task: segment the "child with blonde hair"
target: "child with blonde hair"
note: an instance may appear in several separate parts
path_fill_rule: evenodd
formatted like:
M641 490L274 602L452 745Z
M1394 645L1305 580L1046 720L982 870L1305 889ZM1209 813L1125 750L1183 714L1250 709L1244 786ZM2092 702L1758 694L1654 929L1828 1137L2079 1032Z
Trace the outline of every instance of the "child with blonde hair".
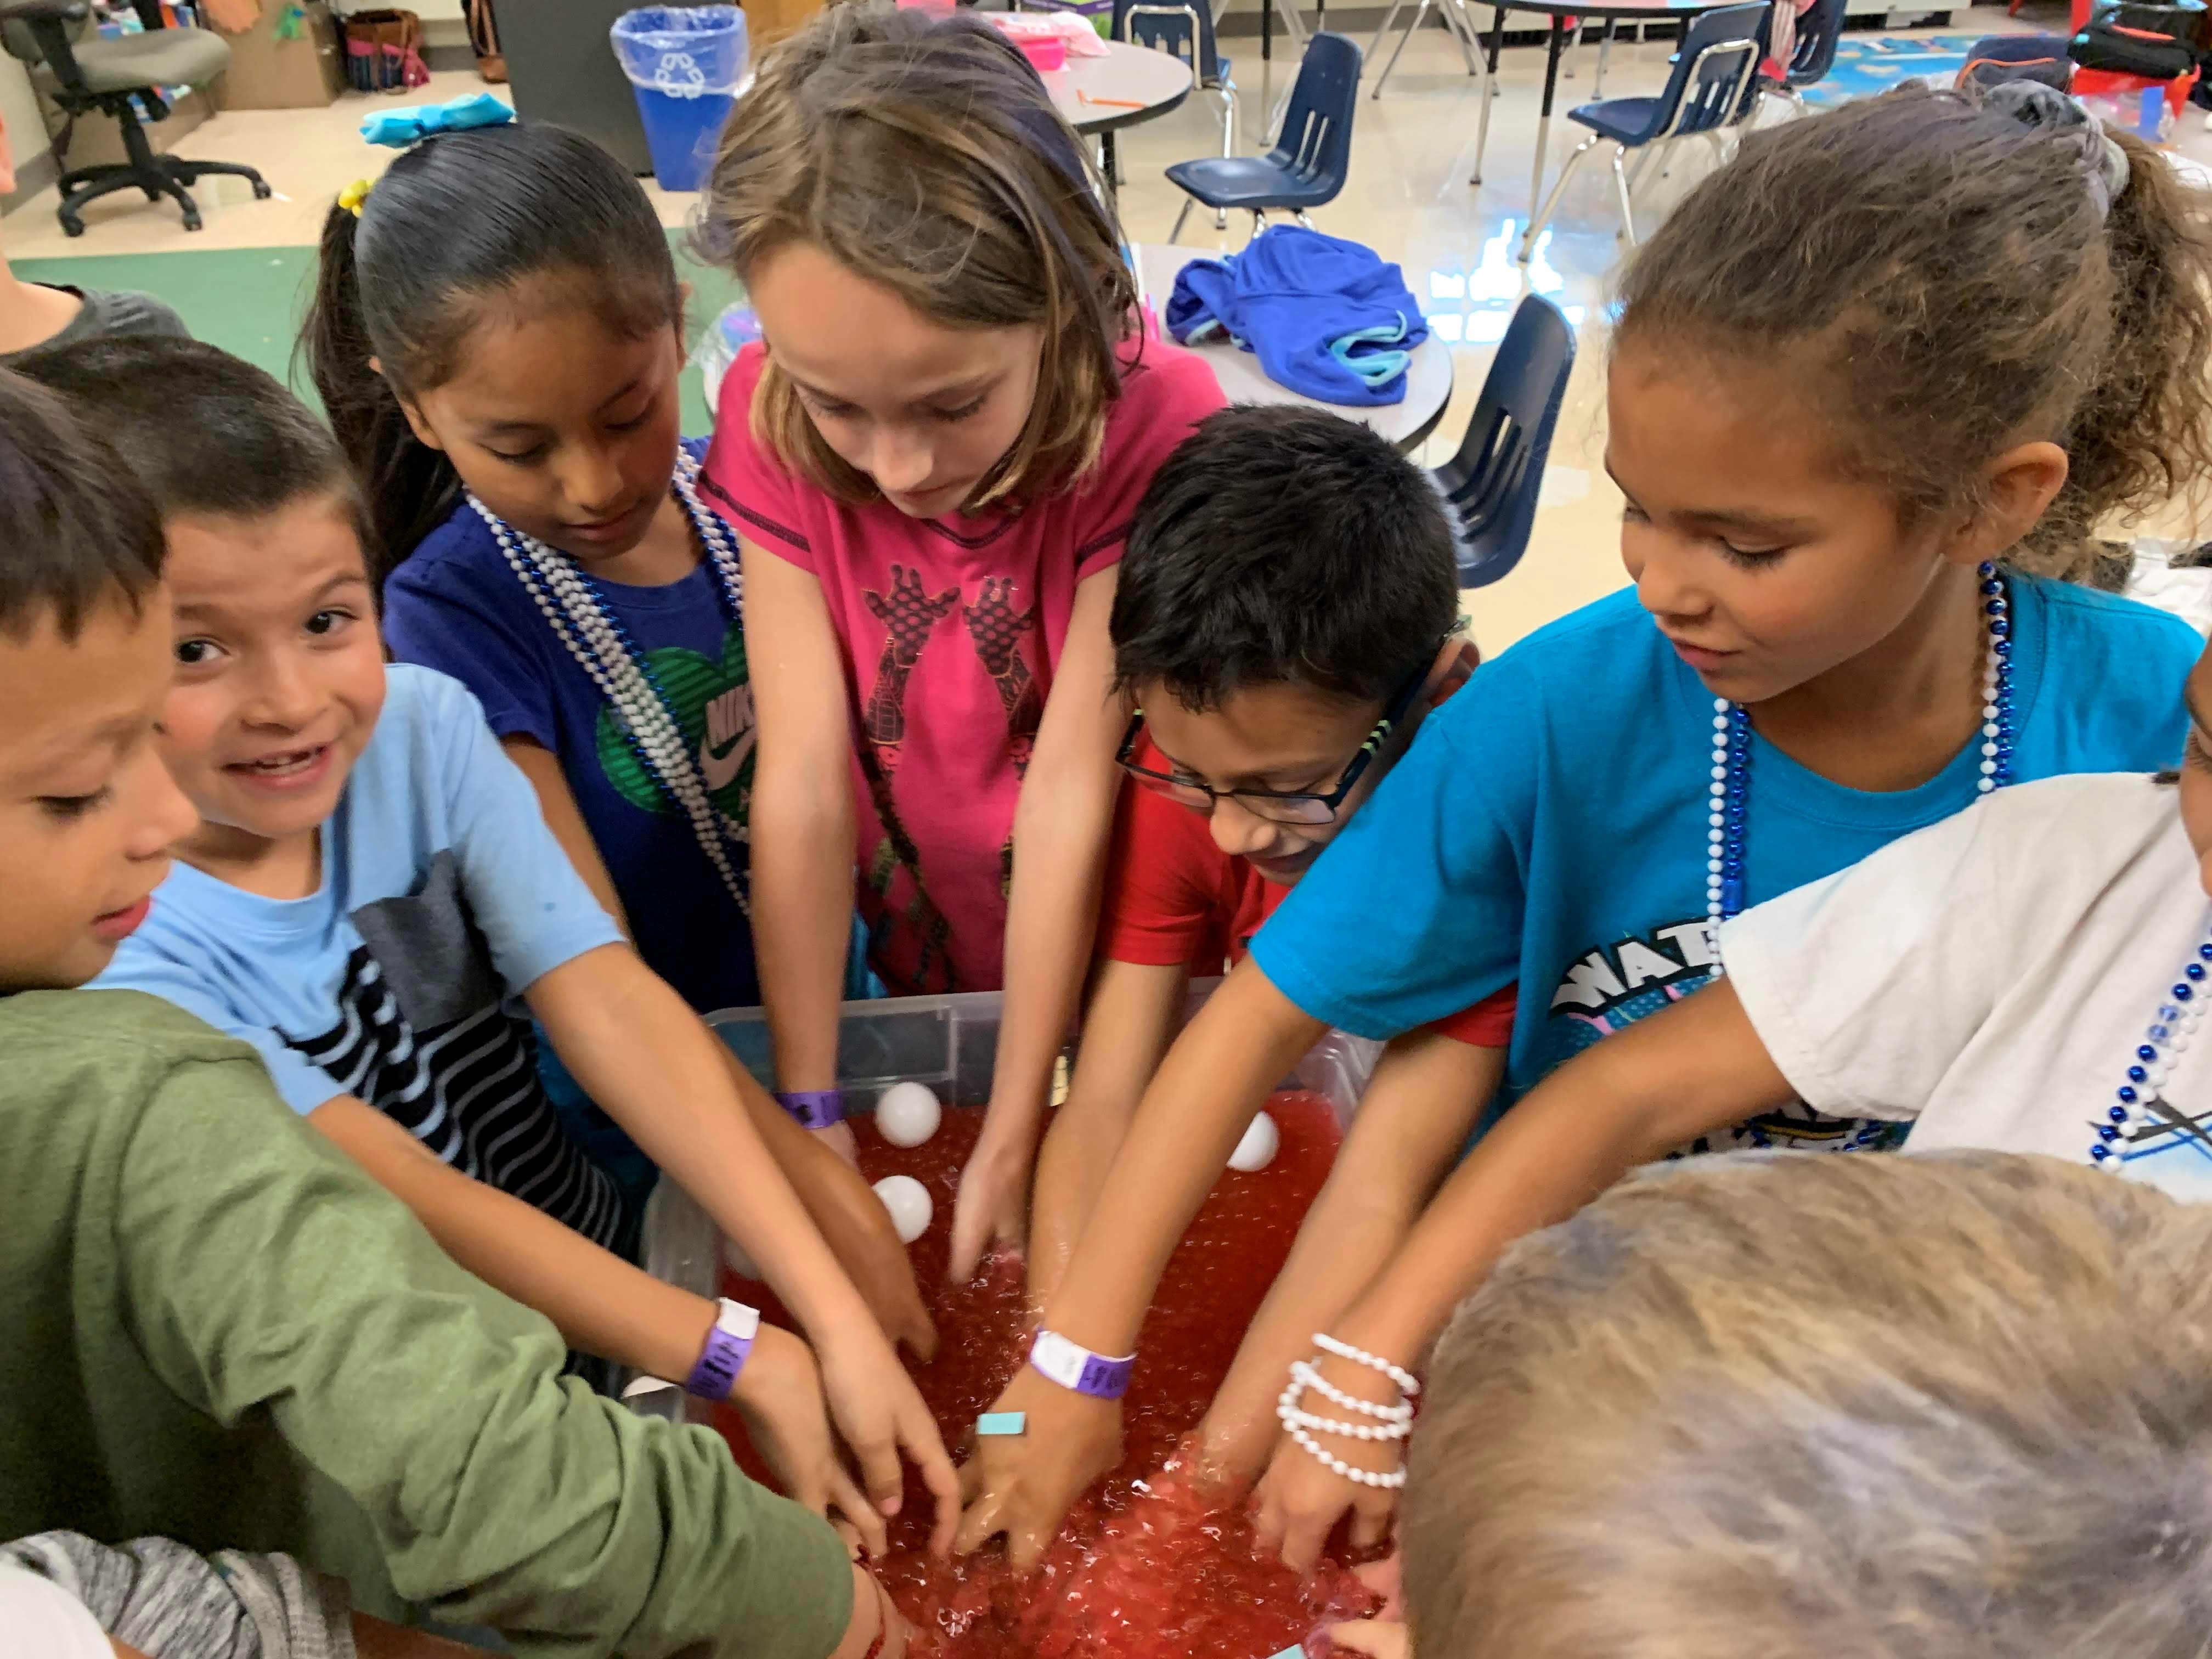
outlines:
M1115 692L1107 622L1127 526L1153 470L1222 395L1203 362L1142 334L1118 234L1079 143L1019 52L984 21L896 10L887 4L834 5L769 57L725 131L699 233L707 252L743 279L765 333L728 371L706 481L742 538L748 648L760 727L751 821L757 948L782 1099L810 1124L836 1122L836 1017L856 868L872 966L898 994L1006 988L1006 1002L988 1121L962 1182L951 1271L964 1278L991 1240L1019 1241L1044 1097L1081 988L1119 776L1114 761L1125 714Z
M1736 1158L1644 1173L1569 1221L1520 1242L1442 1336L1412 1452L1401 1543L1413 1653L1433 1659L1758 1659L1818 1654L1985 1659L2193 1659L2212 1618L2212 1503L2203 1474L2212 1448L2212 1211L2049 1158L1959 1152L1875 1161ZM1336 1632L1352 1651L1401 1656L1384 1629L1350 1625Z

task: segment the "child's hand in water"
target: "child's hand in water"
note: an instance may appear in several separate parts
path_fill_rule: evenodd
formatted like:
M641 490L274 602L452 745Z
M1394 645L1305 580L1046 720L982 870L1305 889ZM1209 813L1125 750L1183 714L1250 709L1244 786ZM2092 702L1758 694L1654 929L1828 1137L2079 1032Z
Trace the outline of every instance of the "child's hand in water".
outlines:
M855 1322L850 1328L817 1336L817 1352L831 1417L859 1467L863 1486L876 1513L886 1517L898 1514L903 1482L901 1452L915 1464L937 1504L931 1539L931 1551L941 1557L948 1551L959 1516L959 1481L928 1410L890 1345L872 1322Z
M1410 1628L1405 1624L1401 1588L1401 1558L1394 1553L1389 1559L1357 1569L1357 1576L1370 1590L1383 1598L1383 1606L1368 1620L1331 1625L1325 1632L1329 1641L1338 1650L1370 1656L1370 1659L1410 1659Z
M731 1395L754 1444L789 1497L814 1512L827 1516L832 1508L853 1526L869 1555L881 1555L886 1546L886 1524L841 1465L835 1452L816 1363L805 1341L791 1333L763 1323Z
M1396 1508L1398 1492L1353 1482L1339 1474L1286 1435L1279 1439L1254 1498L1256 1541L1262 1551L1279 1549L1284 1564L1301 1572L1311 1571L1334 1524L1349 1510L1352 1517L1351 1541L1355 1550L1369 1550L1383 1540ZM1402 1443L1360 1441L1318 1431L1314 1437L1336 1457L1352 1467L1387 1473L1402 1467ZM1397 1405L1398 1393L1389 1380L1367 1369L1330 1358L1322 1361L1322 1371L1337 1388L1380 1405Z
M948 1282L961 1285L973 1278L986 1251L1002 1245L1018 1253L1024 1248L1031 1160L1026 1149L1012 1139L994 1137L988 1121L963 1170L957 1195L947 1269Z
M1026 1573L1035 1567L1079 1497L1119 1463L1123 1450L1120 1402L1097 1400L1066 1389L1025 1364L989 1410L1024 1414L1024 1431L1018 1436L979 1437L975 1452L961 1470L961 1488L967 1503L954 1548L963 1556L1002 1532L1015 1570Z
M1336 1649L1349 1653L1370 1656L1370 1659L1411 1659L1410 1629L1404 1624L1379 1619L1339 1624L1328 1627L1328 1637Z
M911 1258L880 1200L855 1169L838 1158L815 1132L800 1132L804 1139L805 1157L795 1160L788 1174L829 1247L887 1338L925 1362L935 1356L938 1338L917 1285Z

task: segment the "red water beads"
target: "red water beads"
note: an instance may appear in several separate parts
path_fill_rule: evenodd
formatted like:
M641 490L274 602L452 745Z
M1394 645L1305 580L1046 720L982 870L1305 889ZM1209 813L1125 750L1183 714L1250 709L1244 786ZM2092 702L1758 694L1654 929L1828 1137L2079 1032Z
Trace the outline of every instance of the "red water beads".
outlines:
M1318 1093L1285 1091L1267 1103L1281 1132L1281 1150L1264 1171L1224 1173L1170 1263L1140 1338L1141 1358L1124 1408L1125 1456L1115 1473L1077 1507L1034 1576L1017 1577L996 1545L963 1560L939 1564L926 1551L932 1498L913 1479L878 1572L904 1613L925 1632L916 1659L1269 1659L1325 1623L1367 1613L1374 1600L1346 1570L1330 1563L1309 1581L1255 1552L1244 1510L1200 1491L1173 1458L1179 1442L1201 1419L1327 1175L1340 1135L1333 1108ZM903 1151L884 1143L864 1118L857 1122L862 1174L872 1182L896 1173L917 1178L931 1191L936 1218L911 1253L940 1337L938 1358L915 1376L948 1444L957 1449L1022 1363L1031 1327L1018 1262L1001 1257L964 1286L944 1283L958 1174L981 1129L981 1112L953 1110L929 1143ZM722 1407L715 1419L750 1470L759 1471L735 1414ZM754 1300L760 1288L738 1280L732 1292Z

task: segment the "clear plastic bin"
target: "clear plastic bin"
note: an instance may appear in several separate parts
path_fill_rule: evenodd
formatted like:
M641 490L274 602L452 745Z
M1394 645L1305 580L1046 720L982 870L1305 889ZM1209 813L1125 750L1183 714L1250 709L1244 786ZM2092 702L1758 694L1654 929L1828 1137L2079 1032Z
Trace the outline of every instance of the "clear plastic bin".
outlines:
M1003 1004L1000 992L848 1002L841 1006L837 1084L845 1092L848 1112L868 1110L891 1084L910 1080L927 1085L947 1107L980 1108L988 1103ZM721 1243L715 1225L690 1197L669 1182L661 1182L648 1204L642 1233L642 1265L655 1277L710 1298L719 1293ZM1382 1049L1379 1042L1332 1030L1315 1045L1279 1086L1317 1091L1330 1102L1341 1124L1348 1126ZM764 1087L775 1088L769 1030L763 1010L728 1010L707 1017L709 1024ZM640 1410L675 1417L690 1404L693 1420L706 1421L705 1407L672 1389L640 1396L630 1402ZM1185 1015L1194 1012L1220 981L1194 981Z

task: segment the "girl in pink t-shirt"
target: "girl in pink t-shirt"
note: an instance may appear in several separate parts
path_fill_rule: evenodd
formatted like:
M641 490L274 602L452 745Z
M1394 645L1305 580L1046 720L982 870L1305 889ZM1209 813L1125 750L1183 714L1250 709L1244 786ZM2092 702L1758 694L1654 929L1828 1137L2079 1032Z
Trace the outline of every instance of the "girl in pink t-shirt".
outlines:
M1113 757L1125 714L1112 690L1108 620L1127 526L1157 465L1223 397L1205 363L1141 332L1132 280L1079 146L1024 58L987 23L854 5L831 7L770 57L726 129L707 198L702 240L744 281L766 337L726 374L707 476L710 495L740 531L759 747L750 821L757 952L784 1103L817 1127L835 1116L836 1012L855 871L872 967L898 994L1006 988L989 1117L962 1183L951 1271L963 1279L992 1238L1020 1242L1032 1153L1053 1066L1081 989L1118 778Z

